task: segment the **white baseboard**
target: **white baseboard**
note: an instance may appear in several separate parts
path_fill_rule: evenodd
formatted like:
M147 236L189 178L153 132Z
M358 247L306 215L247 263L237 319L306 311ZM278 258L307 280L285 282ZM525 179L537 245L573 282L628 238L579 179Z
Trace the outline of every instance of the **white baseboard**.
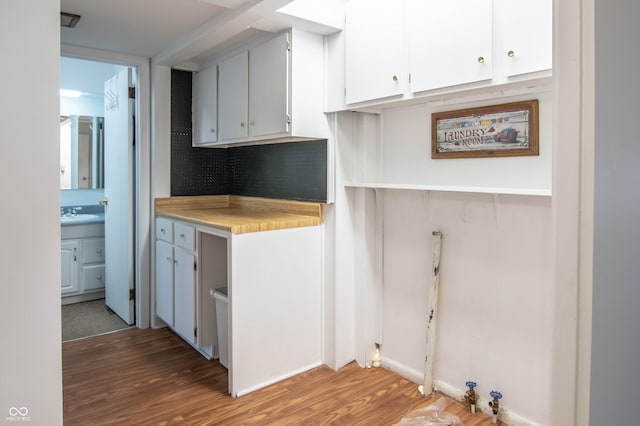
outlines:
M417 385L422 384L424 380L424 376L422 371L418 371L393 360L383 357L381 359L382 367L386 368L395 373L413 382ZM529 420L511 411L500 407L499 419L505 424L512 426L540 426L539 424ZM436 378L434 382L435 389L445 395L462 403L466 389L459 388L451 385ZM488 406L489 399L478 398L477 410L483 413L491 414L491 407Z
M64 305L77 303L95 300L102 299L106 296L104 290L93 292L89 292L81 294L76 295L64 296L61 297L61 305Z
M417 384L421 384L423 382L424 376L423 372L412 369L402 364L383 356L381 358L381 363L382 367L387 369Z
M251 393L256 390L260 389L289 378L322 365L324 365L320 362L316 362L300 369L291 372L273 379L263 382L259 384L240 391L231 396L238 397Z
M505 424L512 426L540 426L539 424L523 417L514 412L501 407L499 411L499 419ZM435 378L434 383L436 390L459 402L463 402L464 396L466 389L457 388L449 384ZM477 403L477 410L483 413L491 415L492 411L490 406L488 405L489 399L484 399L480 397Z

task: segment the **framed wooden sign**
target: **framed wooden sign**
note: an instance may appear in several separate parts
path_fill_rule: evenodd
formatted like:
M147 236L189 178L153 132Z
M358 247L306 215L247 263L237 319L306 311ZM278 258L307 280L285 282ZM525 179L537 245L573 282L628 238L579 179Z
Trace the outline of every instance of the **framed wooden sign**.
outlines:
M538 99L525 101L481 107L442 112L432 114L432 158L465 158L511 156L532 156L539 155L538 116Z

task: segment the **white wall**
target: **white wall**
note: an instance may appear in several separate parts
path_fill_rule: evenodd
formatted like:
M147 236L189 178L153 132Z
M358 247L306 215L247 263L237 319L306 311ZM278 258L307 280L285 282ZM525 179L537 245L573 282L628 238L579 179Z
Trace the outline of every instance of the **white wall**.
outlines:
M98 204L98 201L104 197L104 189L81 189L77 190L60 190L60 206L89 205Z
M491 390L500 390L504 396L504 406L519 416L540 424L547 424L547 396L550 386L552 314L551 201L549 197L501 195L478 194L387 190L384 194L383 333L382 342L383 362L418 382L423 376L426 334L427 297L432 265L431 233L437 230L443 232L438 322L434 378L441 389L463 391L467 380L477 381L479 395L486 401Z
M382 113L383 123L382 172L381 180L387 183L406 183L474 187L505 188L518 188L551 190L551 131L552 98L550 92L541 92L522 96L506 97L459 105L424 104L411 107L388 109ZM436 112L525 100L539 98L540 124L540 155L536 156L459 159L431 159L431 114Z
M126 67L103 62L91 61L73 58L60 57L60 89L77 90L83 92L83 95L77 98L65 97L60 97L60 115L79 115L100 116L104 116L104 84L108 79L117 74Z
M151 138L153 142L150 147L150 194L151 202L149 206L151 219L155 216L155 210L153 202L154 198L169 197L171 188L170 181L171 147L171 68L166 66L154 65L150 67L151 125ZM157 317L155 306L155 285L150 285L150 327L161 327L165 325L163 321ZM155 283L155 256L150 256L151 267L150 272L150 283ZM155 238L155 226L150 227L150 238L152 242Z
M436 230L443 231L439 319L435 359L435 378L437 387L454 397L463 394L466 380L475 380L485 407L491 390L501 390L508 421L549 424L548 394L551 390L553 311L552 198L547 196L513 195L434 191L355 189L348 191L349 211L335 217L338 225L352 222L357 259L354 275L356 294L356 339L378 338L377 323L381 322L382 364L419 384L423 379L426 344L427 291L431 278L431 233ZM461 104L450 109L536 98L540 100L540 157L430 160L430 113L441 109L442 105L417 105L383 110L377 120L371 120L371 115L358 116L367 124L338 141L338 157L350 161L351 171L344 179L391 183L551 190L551 94L545 91L541 93L487 100L473 104ZM371 348L371 342L356 341L356 348ZM370 359L355 353L359 362ZM351 152L344 148L342 144L351 144ZM345 239L338 237L336 247ZM372 316L367 309L377 310ZM377 300L380 290L382 302Z
M2 187L3 207L0 211L2 250L0 258L0 282L3 290L0 299L0 336L2 359L0 366L0 422L11 423L9 409L26 407L31 425L62 425L62 409L60 287L59 162L59 109L58 100L59 56L59 21L60 3L56 0L4 0L0 6L0 50L3 60L0 75L2 94L0 98L0 181L4 183Z
M97 116L99 117L104 116L104 97L100 97L92 95L84 95L78 98L62 97L60 99L60 115L76 115Z
M640 15L640 3L633 0L595 0L595 179L592 347L590 424L638 424L636 392L640 378L640 341L637 324L638 308L640 304L640 278L638 272L638 260L640 252L640 227L636 224L640 214L640 166L640 140L637 129L637 122L640 115L638 73L640 69L640 57L636 54L619 54L623 52L637 52L638 29L637 20Z

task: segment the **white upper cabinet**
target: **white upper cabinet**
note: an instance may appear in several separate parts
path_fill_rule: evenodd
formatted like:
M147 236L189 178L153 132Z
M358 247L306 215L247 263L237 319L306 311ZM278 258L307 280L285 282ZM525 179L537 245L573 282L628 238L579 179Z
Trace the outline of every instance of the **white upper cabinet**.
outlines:
M218 116L219 138L222 141L247 138L248 134L248 52L244 51L218 64L219 66L219 101L218 99L219 112Z
M492 34L493 30L492 19L493 13L492 0L407 0L407 22L409 34L410 83L411 91L415 92L492 79Z
M193 128L193 145L195 146L217 142L217 105L218 99L217 92L218 74L217 65L193 74L192 96L193 108L192 124Z
M341 63L344 56L344 87L330 87L329 92L334 100L344 90L344 105L338 104L338 109L349 109L351 104L366 107L381 103L395 102L436 94L455 93L458 97L467 89L475 89L500 85L521 85L528 80L550 77L552 50L552 0L400 0L393 2L378 0L347 0L345 36L331 38L329 56L334 63Z
M406 84L407 74L404 64L404 2L390 2L382 0L349 0L346 5L346 21L345 32L346 54L345 65L346 91L345 95L347 103L354 103L402 94Z
M499 10L503 34L500 54L503 59L505 75L509 77L529 73L552 69L552 0L496 0L496 10Z
M324 43L323 36L292 29L286 32L247 45L240 52L218 61L217 92L217 141L208 141L205 146L226 146L237 143L281 140L322 139L328 137L328 128L324 111ZM204 86L199 72L198 77L194 82L193 108L194 132L208 132L207 126L198 124L197 117L204 115L199 109L206 108L201 100Z
M264 136L288 132L288 91L289 45L288 34L284 33L273 39L249 50L249 136Z

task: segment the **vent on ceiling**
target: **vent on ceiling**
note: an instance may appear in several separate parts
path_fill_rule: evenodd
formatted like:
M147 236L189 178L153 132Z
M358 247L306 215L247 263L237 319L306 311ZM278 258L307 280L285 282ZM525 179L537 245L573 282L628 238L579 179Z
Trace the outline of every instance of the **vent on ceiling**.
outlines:
M60 12L60 23L61 27L72 28L74 29L81 17L80 15L64 12Z

